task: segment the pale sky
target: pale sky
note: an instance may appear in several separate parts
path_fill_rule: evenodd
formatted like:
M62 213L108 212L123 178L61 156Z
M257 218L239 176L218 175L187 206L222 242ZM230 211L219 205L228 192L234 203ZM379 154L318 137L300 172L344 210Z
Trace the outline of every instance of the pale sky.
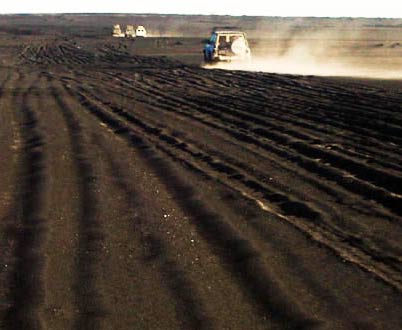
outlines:
M182 14L211 14L226 15L291 16L342 17L377 17L402 18L402 0L294 0L247 0L243 1L233 0L119 0L0 0L0 13L119 13L149 13Z

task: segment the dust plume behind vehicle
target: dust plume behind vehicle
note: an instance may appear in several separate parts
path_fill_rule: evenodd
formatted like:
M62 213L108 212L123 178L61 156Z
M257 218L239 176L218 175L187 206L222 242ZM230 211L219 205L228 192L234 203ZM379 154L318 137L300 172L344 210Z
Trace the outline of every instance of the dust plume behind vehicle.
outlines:
M362 35L358 32L346 35L340 32L303 32L295 33L293 29L276 32L269 38L263 39L254 39L249 43L253 54L250 60L242 61L221 62L203 65L203 67L208 68L293 74L327 76L342 76L376 78L393 79L402 79L402 41L389 38L383 41L368 38L366 35Z

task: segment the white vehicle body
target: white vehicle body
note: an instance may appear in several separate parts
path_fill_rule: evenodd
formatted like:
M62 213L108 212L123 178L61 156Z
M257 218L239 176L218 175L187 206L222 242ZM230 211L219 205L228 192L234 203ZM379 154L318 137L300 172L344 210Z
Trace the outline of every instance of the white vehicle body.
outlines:
M204 58L206 62L221 61L244 60L248 60L251 56L251 52L244 32L238 31L216 30L212 34L208 42L204 48Z
M119 24L115 24L113 27L113 29L112 36L115 37L123 37L124 39L125 35L123 32L122 32Z
M138 26L135 32L137 38L138 37L146 37L147 35L146 28L145 30L144 26L140 26L142 25Z

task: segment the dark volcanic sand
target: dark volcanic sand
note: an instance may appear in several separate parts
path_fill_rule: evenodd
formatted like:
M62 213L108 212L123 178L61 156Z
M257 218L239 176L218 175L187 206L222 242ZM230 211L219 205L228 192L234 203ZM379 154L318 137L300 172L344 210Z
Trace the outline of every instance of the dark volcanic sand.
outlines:
M0 37L0 315L2 329L363 329L400 329L402 324L402 90L400 82L341 78L325 78L202 69L179 61L198 62L201 43L186 55L173 55L178 40L161 39L171 51L172 57L145 57L137 53L155 53L155 43L137 50L133 41L117 41L107 37L75 38L40 35L15 35L4 32Z

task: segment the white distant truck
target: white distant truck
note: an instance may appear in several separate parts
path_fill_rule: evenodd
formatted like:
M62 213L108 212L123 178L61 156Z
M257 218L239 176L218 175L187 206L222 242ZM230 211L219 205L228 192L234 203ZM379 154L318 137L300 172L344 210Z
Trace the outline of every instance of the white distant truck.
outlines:
M127 24L126 29L124 34L121 29L119 24L115 24L113 27L112 37L122 38L127 37L125 38L145 37L147 36L147 32L144 26L140 25L135 28L134 29L134 25L128 25Z
M147 32L145 28L146 27L139 25L141 26L138 26L135 33L136 33L136 37L145 37L147 36Z

